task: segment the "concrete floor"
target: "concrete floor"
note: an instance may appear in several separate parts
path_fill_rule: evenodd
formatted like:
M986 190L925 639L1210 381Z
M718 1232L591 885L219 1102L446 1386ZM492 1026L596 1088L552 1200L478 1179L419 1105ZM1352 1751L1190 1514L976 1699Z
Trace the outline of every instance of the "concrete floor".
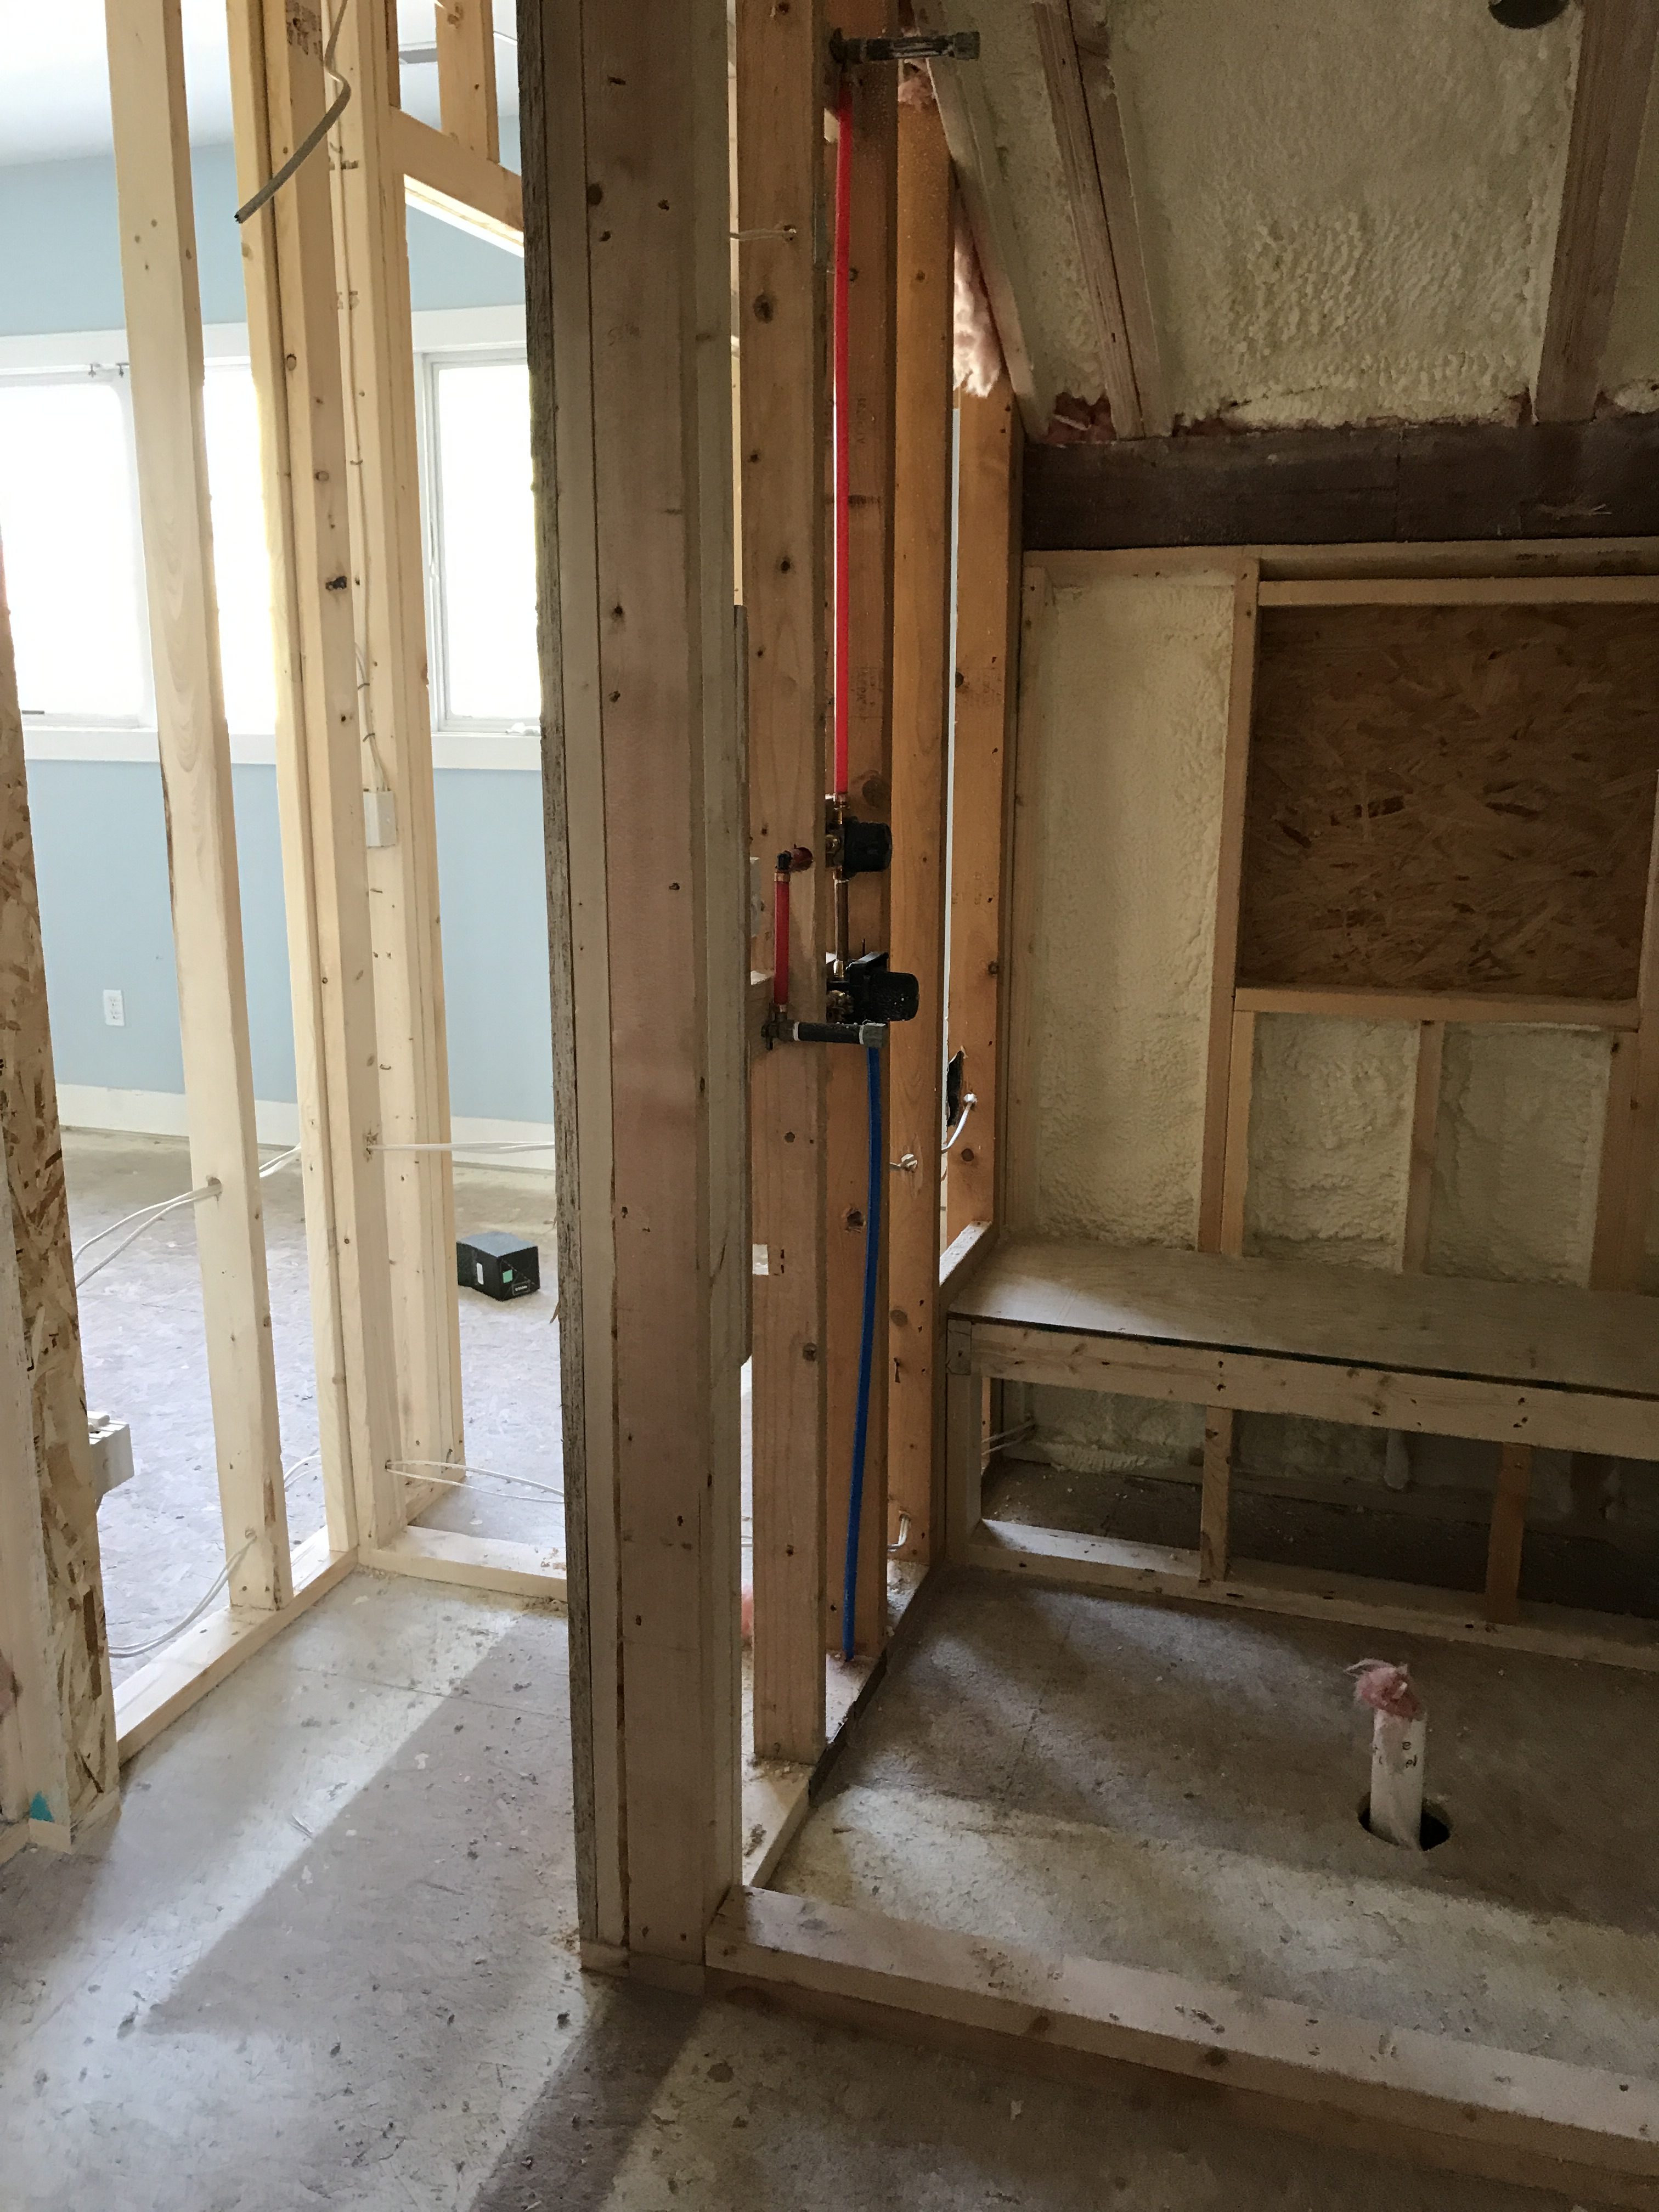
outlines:
M80 1303L89 1405L131 1424L137 1474L100 1507L100 1523L111 1643L117 1651L139 1647L188 1612L224 1565L192 1209L161 1219L86 1286ZM524 1299L501 1304L471 1291L460 1291L463 1395L468 1463L558 1487L562 1468L553 1178L548 1172L455 1165L458 1229L520 1231L539 1245L544 1288ZM318 1431L301 1190L297 1162L264 1181L267 1259L285 1465L315 1453ZM67 1130L64 1140L75 1244L129 1212L190 1188L188 1147L183 1140ZM428 1510L426 1522L562 1550L562 1501L482 1478ZM324 1525L320 1476L314 1460L295 1474L289 1498L291 1540L296 1543ZM116 1658L118 1681L146 1662ZM97 1262L98 1246L76 1271Z
M5 2212L922 2212L1016 2204L1039 2212L1348 2212L1358 2204L1410 2212L1561 2212L1565 2200L1413 2171L1243 2129L1171 2098L1154 2076L1131 2088L1084 2091L890 2045L787 2017L585 1980L575 1967L564 1621L544 1610L359 1574L305 1616L132 1764L121 1820L72 1860L30 1852L0 1870L0 2199Z
M1408 1660L1429 1711L1428 1792L1452 1820L1451 1838L1429 1854L1406 1853L1366 1833L1357 1815L1369 1782L1370 1715L1356 1711L1345 1668L1371 1655L1378 1639L1360 1629L1036 1589L993 1575L948 1583L905 1648L780 1871L781 1888L1060 1953L1103 1958L1509 2048L1650 2075L1659 2050L1659 1897L1652 1880L1652 1838L1659 1830L1659 1771L1641 1750L1659 1731L1659 1678L1389 1636L1382 1656Z

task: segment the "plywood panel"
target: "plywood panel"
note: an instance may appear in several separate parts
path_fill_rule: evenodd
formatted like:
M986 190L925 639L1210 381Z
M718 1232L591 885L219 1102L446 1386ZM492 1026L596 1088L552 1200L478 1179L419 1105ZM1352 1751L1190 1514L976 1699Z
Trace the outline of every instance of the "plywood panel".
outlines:
M1644 607L1585 605L1550 607L1364 607L1263 611L1249 793L1247 809L1239 978L1243 984L1553 994L1629 1000L1636 991L1659 740L1659 629Z
M64 1826L89 1816L118 1781L116 1740L78 1323L24 756L3 574L0 566L0 1122L27 1366L49 1622L46 1652L29 1654L18 1675L33 1674L44 1656L58 1734L34 1817Z
M1564 1285L1409 1277L1318 1262L1024 1238L1005 1240L951 1304L953 1316L1074 1334L1257 1352L1316 1362L1659 1400L1659 1345L1651 1300L1636 1294L1584 1291Z

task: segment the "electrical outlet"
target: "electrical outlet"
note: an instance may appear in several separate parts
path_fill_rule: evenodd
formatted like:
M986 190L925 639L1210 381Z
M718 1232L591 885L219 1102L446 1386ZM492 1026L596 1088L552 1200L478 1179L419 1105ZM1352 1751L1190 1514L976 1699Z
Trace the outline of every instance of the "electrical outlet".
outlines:
M102 994L104 1023L107 1026L116 1028L124 1027L125 1023L124 994L120 989L105 989Z

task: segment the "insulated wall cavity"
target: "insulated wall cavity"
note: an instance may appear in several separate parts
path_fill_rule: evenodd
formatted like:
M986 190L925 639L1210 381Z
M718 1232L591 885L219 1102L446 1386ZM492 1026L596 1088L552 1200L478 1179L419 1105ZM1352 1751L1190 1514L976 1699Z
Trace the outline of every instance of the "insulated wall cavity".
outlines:
M1006 1221L1011 1228L1058 1237L1189 1247L1195 1242L1233 591L1229 574L1131 576L1103 566L1092 578L1028 584L1018 743ZM1607 1031L1479 1023L1444 1030L1425 1263L1435 1274L1583 1284L1588 1279L1610 1066ZM1417 1024L1265 1013L1256 1018L1245 1214L1246 1252L1397 1270L1404 1255L1419 1035ZM1026 1407L1036 1427L1017 1450L1077 1474L1159 1469L1192 1479L1202 1433L1195 1409L1038 1388ZM1385 1434L1296 1419L1249 1416L1240 1425L1240 1474L1310 1486L1382 1486L1390 1471ZM1466 1494L1476 1515L1494 1477L1494 1447L1422 1437L1407 1447L1412 1488ZM1571 1504L1566 1455L1538 1455L1535 1510L1549 1518ZM1625 1482L1626 1517L1638 1519L1638 1483Z

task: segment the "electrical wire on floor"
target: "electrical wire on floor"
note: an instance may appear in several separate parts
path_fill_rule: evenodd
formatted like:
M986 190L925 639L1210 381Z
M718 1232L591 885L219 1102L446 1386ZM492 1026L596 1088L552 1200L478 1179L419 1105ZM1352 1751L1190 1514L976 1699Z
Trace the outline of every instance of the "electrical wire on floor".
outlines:
M228 1559L212 1584L183 1619L149 1641L133 1647L108 1646L108 1655L112 1660L126 1661L148 1657L171 1644L200 1620L229 1583L241 1562L258 1540L258 1534L249 1537L237 1553ZM286 1494L296 1475L320 1455L314 1450L283 1470L283 1486Z
M417 1460L389 1463L389 1472L409 1474L411 1477L459 1488L466 1486L465 1478L481 1479L516 1486L563 1502L563 1489L520 1476L483 1468L453 1461ZM460 1470L458 1475L433 1471L453 1468Z
M526 1152L550 1152L555 1149L551 1139L471 1143L466 1140L391 1142L374 1141L368 1148L373 1151L392 1152L503 1153Z
M999 1449L1016 1442L1023 1441L1034 1432L1037 1425L1035 1418L1030 1418L985 1439L984 1449L988 1451Z
M172 1212L208 1198L217 1198L223 1188L217 1177L210 1177L206 1184L131 1212L87 1237L71 1251L72 1266L78 1262L87 1251L133 1223L131 1233L83 1273L76 1277L76 1288L81 1289L111 1264L155 1223ZM261 1181L298 1156L300 1148L297 1145L261 1164L257 1173Z

